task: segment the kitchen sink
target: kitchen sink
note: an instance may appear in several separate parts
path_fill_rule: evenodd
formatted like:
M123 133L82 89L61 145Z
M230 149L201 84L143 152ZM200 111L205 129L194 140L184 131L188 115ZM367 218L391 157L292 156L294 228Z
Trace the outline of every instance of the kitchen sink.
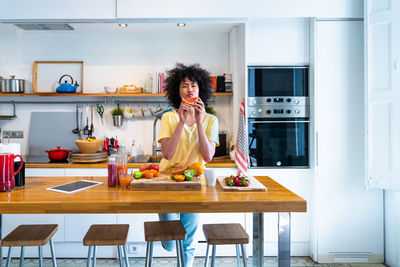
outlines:
M136 156L136 159L132 158L127 162L131 163L160 163L162 157L158 156L143 155L140 155Z

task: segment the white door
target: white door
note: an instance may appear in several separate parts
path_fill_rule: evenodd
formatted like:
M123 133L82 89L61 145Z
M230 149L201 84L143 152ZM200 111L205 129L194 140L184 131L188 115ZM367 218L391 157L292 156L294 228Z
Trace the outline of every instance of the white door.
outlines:
M365 43L366 79L365 90L366 94L365 98L366 116L366 144L367 152L366 156L367 166L366 186L371 187L389 189L400 189L400 88L400 29L399 25L400 15L400 1L394 0L365 0Z

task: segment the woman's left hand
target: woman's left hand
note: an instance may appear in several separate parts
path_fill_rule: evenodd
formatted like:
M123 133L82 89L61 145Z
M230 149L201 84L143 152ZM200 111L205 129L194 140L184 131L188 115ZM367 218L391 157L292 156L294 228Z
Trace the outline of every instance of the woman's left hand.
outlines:
M194 108L195 112L196 123L201 123L205 112L205 109L204 104L200 98L198 98L198 100L191 106Z

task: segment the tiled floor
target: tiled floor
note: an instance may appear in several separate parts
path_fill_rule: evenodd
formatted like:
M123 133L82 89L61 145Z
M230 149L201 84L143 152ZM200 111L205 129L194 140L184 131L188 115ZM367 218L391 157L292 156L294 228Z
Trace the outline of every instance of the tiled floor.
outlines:
M291 257L291 266L295 267L302 266L334 267L383 267L386 265L380 264L366 264L362 263L352 264L318 264L314 262L308 257ZM57 267L86 267L86 259L57 259ZM154 258L153 263L153 267L176 267L176 258ZM232 267L236 266L236 257L217 257L216 262L216 267ZM119 265L115 259L97 259L97 267L118 267ZM268 267L277 266L276 257L264 257L264 267ZM129 261L131 267L140 266L145 266L144 262L144 258L130 258ZM34 267L38 266L38 259L25 259L24 264L25 267ZM193 267L204 267L204 257L195 258ZM44 267L49 267L53 265L51 259L44 259ZM10 266L15 267L19 266L19 259L13 259ZM251 267L251 256L248 260L248 266ZM5 259L2 263L5 264Z

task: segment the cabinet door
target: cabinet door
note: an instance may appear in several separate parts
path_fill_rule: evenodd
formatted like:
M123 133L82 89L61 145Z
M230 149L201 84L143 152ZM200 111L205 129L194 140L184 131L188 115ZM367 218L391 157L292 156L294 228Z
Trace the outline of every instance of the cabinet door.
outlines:
M44 0L31 1L29 0L2 0L0 3L0 20L24 20L33 19L40 20L53 19L57 20L66 19L115 19L116 9L116 0L86 0L84 1L78 0L60 1Z
M85 177L102 176L106 176L108 175L107 170L106 168L66 168L65 171L65 176L76 176Z
M51 177L63 177L64 175L64 168L26 168L25 171L25 176L28 177L44 177L42 176Z
M371 187L389 189L400 189L400 167L399 163L400 159L400 51L400 2L393 0L365 0L366 7L365 12L366 21L365 24L365 42L366 82L365 86L366 98L366 124L367 170L366 183L367 187Z
M315 117L315 126L318 133L317 150L318 155L315 182L315 207L318 262L340 262L346 260L357 260L361 262L383 261L383 245L382 190L365 190L364 184L365 174L364 125L363 52L363 21L318 21L315 27L316 42L315 61L315 100L316 104Z

